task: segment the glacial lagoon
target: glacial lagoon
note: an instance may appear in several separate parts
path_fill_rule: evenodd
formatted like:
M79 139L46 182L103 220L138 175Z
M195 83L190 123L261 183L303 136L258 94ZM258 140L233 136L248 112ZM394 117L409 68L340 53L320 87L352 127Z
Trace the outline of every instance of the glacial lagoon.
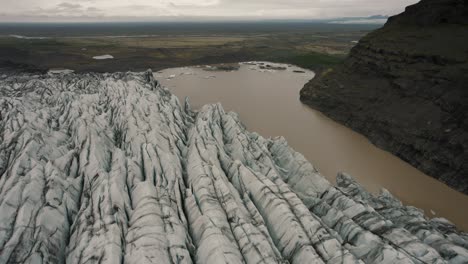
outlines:
M266 137L283 136L294 149L301 153L329 180L335 182L337 172L344 172L351 175L369 190L376 194L384 187L407 204L422 208L428 217L445 217L464 230L468 230L468 211L462 208L468 208L468 197L452 189L419 171L410 165L389 153L376 147L361 135L331 120L320 113L302 104L299 99L299 92L303 85L316 76L314 72L289 65L281 65L265 62L241 63L239 69L230 71L217 71L211 66L199 66L167 69L154 74L156 78L182 101L189 97L191 106L196 109L206 104L220 102L226 110L238 113L242 121L250 131L254 131Z

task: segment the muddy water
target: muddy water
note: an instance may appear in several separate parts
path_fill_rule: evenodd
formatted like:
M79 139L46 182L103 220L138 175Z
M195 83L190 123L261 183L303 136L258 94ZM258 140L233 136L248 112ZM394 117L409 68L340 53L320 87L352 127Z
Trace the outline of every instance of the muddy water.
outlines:
M424 209L428 217L444 217L450 220L463 230L468 230L468 197L431 178L389 153L377 148L361 135L329 119L320 113L305 106L299 101L299 92L305 83L314 77L313 72L290 66L285 70L263 70L257 65L242 65L238 71L227 72L217 71L206 71L200 67L168 69L154 75L160 81L182 100L188 95L193 108L198 108L204 104L220 102L226 110L237 112L243 122L250 131L255 131L266 137L284 136L295 150L304 154L306 158L320 170L323 175L333 182L338 172L345 172L350 174L369 190L376 194L381 188L386 188L405 203ZM297 74L294 70L305 71Z

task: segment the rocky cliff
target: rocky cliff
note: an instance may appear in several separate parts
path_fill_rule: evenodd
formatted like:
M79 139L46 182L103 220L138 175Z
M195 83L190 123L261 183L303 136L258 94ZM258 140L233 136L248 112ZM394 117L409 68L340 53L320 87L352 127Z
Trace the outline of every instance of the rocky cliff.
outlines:
M352 51L344 64L321 73L319 77L307 84L301 92L301 100L336 120L367 136L375 144L393 153L429 175L468 195L468 25L468 2L464 0L423 0L417 4L407 7L405 12L390 19L384 27L364 37Z
M143 74L129 73L103 74L13 75L0 77L0 263L217 263L389 263L468 263L468 236L444 219L427 219L418 208L405 206L385 190L377 197L371 195L349 176L339 174L337 186L333 186L300 154L291 149L283 138L266 139L257 134L248 132L234 113L226 113L220 105L207 105L195 113L187 103L182 107L177 99L155 81L151 72Z

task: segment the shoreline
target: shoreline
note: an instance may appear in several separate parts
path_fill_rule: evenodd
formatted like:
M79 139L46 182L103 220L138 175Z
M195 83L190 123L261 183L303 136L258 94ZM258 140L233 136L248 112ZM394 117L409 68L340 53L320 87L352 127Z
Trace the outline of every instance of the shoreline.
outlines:
M306 139L295 137L296 132L278 127L263 128L264 120L256 120L248 113L252 113L252 108L244 102L239 106L231 99L234 94L208 87L224 82L228 83L222 76L233 74L232 79L247 79L240 76L241 72L219 72L218 77L205 82L200 68L182 67L178 68L171 68L154 75L156 79L160 79L163 85L179 97L182 103L186 95L191 98L190 102L193 107L211 103L220 102L227 110L239 113L242 121L250 130L255 131L266 137L284 136L292 147L297 151L305 155L310 162L315 165L328 180L334 182L338 172L345 172L350 174L369 191L378 196L381 189L388 189L406 205L412 205L424 209L425 216L429 218L443 217L457 224L461 230L468 230L459 209L454 207L453 201L468 204L468 196L425 174L391 153L375 145L365 136L331 119L321 112L315 110L299 101L299 94L289 93L289 97L283 100L283 105L288 105L297 99L297 109L293 117L300 120L305 126L300 130L311 131L310 135ZM329 133L338 133L338 137L335 143L325 134L323 139L329 147L334 148L329 144L338 144L337 153L331 154L343 168L335 171L323 163L325 159L331 158L328 147L323 150L329 153L325 155L320 150L315 154L313 149L318 147L310 142L318 141L313 137L315 129L320 132L320 128L314 128L318 118L327 124ZM424 186L433 193L433 197L440 197L441 202L447 200L452 202L444 204L418 190L418 186ZM280 118L276 121L280 123L285 121L284 126L289 127L293 125ZM351 142L346 143L346 134L351 134ZM258 97L253 90L248 95L258 99ZM224 94L223 98L212 100L218 96L212 94ZM366 154L352 153L362 151L364 145ZM268 119L257 112L258 118ZM194 87L185 87L187 83L192 83ZM268 101L268 104L276 105L276 101ZM275 73L272 73L268 79L275 78ZM188 75L182 73L196 71ZM166 80L166 76L176 76ZM204 95L212 99L202 99ZM241 89L238 93L245 94ZM276 74L283 74L279 70ZM348 162L342 159L349 158ZM181 89L176 89L178 84ZM362 155L364 157L352 157ZM432 214L433 210L437 215ZM272 107L263 107L268 109Z
M342 126L350 130L366 140L368 143L380 151L384 152L389 155L408 165L411 165L406 162L402 160L398 157L372 143L368 138L356 131L338 122L333 120L320 111L316 110L301 102L303 106L317 112L322 115L322 118L325 118L334 123L340 126ZM200 69L205 71L209 74L216 74L216 72L229 72L233 70L220 70L214 71L208 67L206 67L211 65L195 65L193 66L173 67L160 70L152 72L155 74L165 71L169 71L173 70L189 68ZM266 64L281 65L288 67L302 68L296 65L279 63L264 61L245 61L234 63L240 66L242 66ZM412 205L415 203L408 201L396 193L392 192L395 196L403 202L408 205ZM367 186L360 180L359 181L374 195L378 195L379 191L373 190ZM466 197L468 196L456 190L451 188L445 184L441 182L435 181L438 183L442 184L448 188L453 191ZM424 210L426 217L431 218L435 216L430 214L433 209L428 210ZM73 74L100 73L94 72L74 72ZM433 180L433 178L426 174L427 180ZM378 189L384 189L389 188L385 186L382 186ZM410 166L419 172L424 173L412 166ZM359 178L359 175L352 174L354 177ZM468 228L460 228L460 230L468 230ZM224 65L222 62L215 65ZM309 69L303 69L307 71L312 71ZM310 161L313 165L316 162ZM59 72L55 74L63 74ZM234 64L232 63L224 63L227 64ZM287 138L289 143L290 138ZM329 179L330 177L323 176ZM301 154L303 152L298 150ZM448 219L451 217L444 217ZM144 72L143 70L138 72ZM172 77L171 80L176 77ZM314 76L311 80L315 78ZM334 182L334 179L331 181Z

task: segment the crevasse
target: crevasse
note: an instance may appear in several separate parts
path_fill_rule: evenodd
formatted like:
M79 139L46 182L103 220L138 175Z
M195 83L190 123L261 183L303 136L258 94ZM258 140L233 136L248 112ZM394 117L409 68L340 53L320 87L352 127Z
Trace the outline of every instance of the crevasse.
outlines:
M150 71L144 73L19 75L3 76L0 82L0 263L278 263L468 263L468 236L443 219L428 220L419 209L404 205L385 190L380 196L373 196L346 174L338 175L337 186L333 186L300 154L291 149L284 138L267 139L246 130L235 113L226 113L220 104L203 106L199 111L192 111L188 103L182 107L177 98L158 84Z

